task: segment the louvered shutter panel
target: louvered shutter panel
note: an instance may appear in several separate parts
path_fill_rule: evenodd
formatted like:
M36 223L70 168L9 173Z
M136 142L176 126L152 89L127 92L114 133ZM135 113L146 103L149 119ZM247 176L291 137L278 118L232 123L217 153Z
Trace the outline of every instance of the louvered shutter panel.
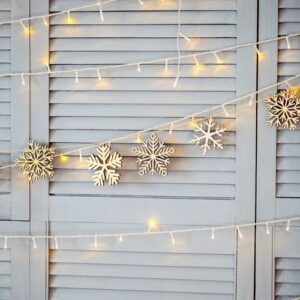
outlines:
M293 197L300 198L300 131L298 127L297 131L279 130L277 140L277 196L281 198ZM283 40L279 45L278 60L278 80L281 81L300 73L300 54L299 49L300 41L299 37L295 37L289 39L291 49L288 49L287 41ZM300 31L300 4L296 1L281 0L279 3L278 35L287 35Z
M280 300L297 299L300 297L300 257L299 253L300 233L300 227L292 227L288 233L285 230L285 228L277 228L275 233L274 254L274 268L275 272L274 279L275 292L274 297L276 300Z
M174 130L171 136L167 130L158 134L159 138L174 147L176 152L171 159L168 177L150 176L139 177L137 164L131 148L137 144L134 138L111 144L112 151L118 151L124 158L120 184L116 186L95 187L85 161L90 154L96 152L95 148L82 151L84 162L79 161L79 151L71 153L64 162L58 158L55 162L55 174L47 186L41 182L34 185L31 209L36 219L50 221L50 234L55 234L57 226L74 233L95 231L92 224L105 224L101 231L106 231L118 228L118 224L124 224L120 231L145 230L145 223L151 217L156 217L163 228L201 225L247 222L254 219L255 107L227 105L229 116L218 115L216 120L229 131L224 135L224 150L214 150L204 157L198 147L187 143L193 136L191 128L187 126ZM77 148L79 144L99 143L115 137L121 136L221 104L225 101L255 90L255 50L251 48L224 52L219 54L224 61L224 65L218 65L215 57L209 54L198 59L202 66L196 69L194 59L182 60L181 75L177 89L173 88L176 72L176 61L168 61L169 72L164 72L165 62L141 65L141 72L137 72L137 66L102 71L102 81L98 79L96 71L80 73L76 84L76 73L51 74L50 79L41 77L32 82L32 96L39 108L32 107L36 112L41 111L45 119L49 108L49 129L46 121L41 124L39 114L32 112L31 117L35 134L43 139L49 138L49 144L57 148L57 153ZM200 278L196 280L189 278L176 286L172 280L184 279L184 272L178 270L178 279L172 277L171 264L157 266L151 262L152 257L161 252L171 259L173 251L184 257L190 246L185 236L178 236L178 244L185 243L184 248L177 247L171 248L169 236L161 240L126 242L121 246L115 241L108 241L106 252L110 253L113 265L114 260L121 265L126 264L126 256L131 257L140 252L142 266L165 274L164 284L159 281L163 278L137 278L136 292L130 285L139 267L132 265L126 274L118 274L107 266L93 276L92 262L85 266L84 258L93 253L92 241L82 240L66 246L65 241L59 241L59 250L54 249L51 242L49 257L50 265L49 298L114 296L119 289L126 298L158 295L162 299L166 292L178 299L198 298L209 299L233 299L252 292L251 277L253 273L253 230L243 230L248 243L236 243L235 233L220 235L229 242L221 248L221 242L212 243L207 234L189 238L194 248L193 239L206 248L195 249L191 256L197 266ZM142 7L138 2L122 1L103 5L105 23L101 23L98 8L94 7L70 13L75 24L65 24L66 15L58 15L50 19L49 31L43 26L39 28L38 35L32 38L34 44L33 69L41 68L36 59L43 55L49 41L49 60L51 70L67 70L127 63L177 55L176 42L178 2L157 2L148 0ZM256 35L256 3L246 3L240 0L212 1L185 0L182 4L182 31L191 37L191 42L180 41L181 53L186 54L255 41ZM83 0L51 0L48 7L51 13L86 4ZM68 267L64 269L64 263L74 269L73 250L83 259L73 272L77 275L71 278ZM33 0L32 13L36 15L47 12L48 6ZM220 263L215 268L196 263L201 259L206 255ZM42 284L48 279L41 273L35 278ZM219 276L224 273L224 280L213 280L212 274ZM211 279L208 285L201 280L207 276ZM113 272L113 278L105 279L110 276L104 271ZM150 134L140 136L146 141ZM188 270L192 266L188 264L182 266ZM76 285L81 291L76 297ZM236 246L239 250L239 255L235 255ZM43 40L43 50L39 47ZM97 264L106 264L102 260Z
M6 166L11 164L22 148L26 146L29 134L29 113L28 115L29 105L28 98L29 92L28 88L22 86L21 79L17 77L1 77L0 83L0 166ZM6 168L0 170L0 219L24 220L28 218L28 186L18 171L14 168ZM21 25L17 24L9 25L2 25L0 29L0 70L1 74L13 72L27 72L29 63L29 42L28 38L24 37ZM14 0L5 0L0 2L0 22L20 17L25 17L28 13L28 0L21 2Z
M9 151L11 143L11 134L10 130L11 124L11 111L10 107L11 99L11 83L10 78L0 78L0 148L4 150L4 149ZM11 25L5 25L0 27L0 70L2 74L10 71L11 57ZM9 168L0 171L0 218L10 219L9 211L10 211L10 180L11 174ZM10 19L11 13L11 5L10 1L1 1L0 6L0 21ZM0 166L10 164L10 154L5 151L1 151L0 156Z
M4 250L4 240L2 237L0 240L0 300L12 300L16 299L25 300L29 299L29 244L27 240L21 239L8 239L6 244L7 248ZM0 221L0 235L28 235L28 223L22 222L16 222Z
M49 299L81 299L87 297L91 299L104 298L108 300L119 299L195 299L234 299L235 290L236 236L234 231L218 232L215 240L210 240L210 233L193 234L189 235L175 234L176 246L172 245L170 235L162 235L158 237L146 237L138 239L126 236L121 244L116 238L98 239L98 245L95 249L93 239L84 239L75 241L63 239L58 239L59 250L55 248L55 244L51 243L49 274ZM104 232L127 229L122 226L103 226L87 224L54 224L51 229L52 234L59 234L69 232L73 230L81 230Z
M299 174L299 127L294 131L285 130L280 128L271 128L266 125L267 113L265 103L258 104L258 137L257 142L258 152L257 201L257 213L258 221L296 216L300 214ZM297 298L297 279L298 273L289 268L290 262L297 264L296 250L299 252L299 229L299 223L294 223L290 233L281 227L275 229L273 235L267 235L265 225L257 228L256 250L256 264L257 268L256 277L256 299L292 299ZM299 54L299 37L289 38L290 46L289 50L286 39L263 46L262 50L266 52L266 58L259 63L258 82L259 88L285 80L300 73ZM259 39L272 38L299 32L299 1L287 0L262 0L260 2ZM286 85L280 85L277 89L275 88L259 95L261 99L276 93L280 90L286 88ZM299 86L299 80L297 79L290 83ZM268 19L265 18L264 12L268 13Z

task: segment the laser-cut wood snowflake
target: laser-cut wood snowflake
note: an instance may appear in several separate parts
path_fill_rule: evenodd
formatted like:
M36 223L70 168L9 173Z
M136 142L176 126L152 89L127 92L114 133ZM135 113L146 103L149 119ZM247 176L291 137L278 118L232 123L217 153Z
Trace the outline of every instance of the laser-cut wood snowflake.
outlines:
M55 151L55 148L40 145L34 141L29 140L27 147L24 150L15 161L16 166L17 166L22 170L25 177L31 183L41 178L51 178L54 174L53 167L53 163Z
M299 122L300 112L300 100L294 88L290 87L282 91L275 95L266 98L265 101L267 104L268 114L268 118L267 123L269 126L273 126L286 128L290 130L294 130Z
M88 160L89 170L93 170L96 171L94 176L92 176L93 181L94 181L96 186L103 186L106 180L109 185L114 185L119 184L120 174L116 173L116 169L121 168L122 166L122 157L115 151L112 155L110 151L111 149L108 144L104 144L97 147L98 156L91 155Z
M194 131L198 134L195 134L193 139L188 142L190 143L200 145L200 149L202 149L203 153L203 155L206 155L209 150L216 149L216 148L223 149L223 144L221 139L220 139L223 135L227 128L220 127L214 120L211 116L206 120L202 122L196 122Z
M139 175L142 176L146 174L155 175L153 174L158 174L162 176L167 176L167 167L170 163L169 157L171 157L175 152L174 148L165 146L163 142L160 141L154 133L152 133L149 139L140 146L132 148L133 151L138 157L137 161L139 165Z

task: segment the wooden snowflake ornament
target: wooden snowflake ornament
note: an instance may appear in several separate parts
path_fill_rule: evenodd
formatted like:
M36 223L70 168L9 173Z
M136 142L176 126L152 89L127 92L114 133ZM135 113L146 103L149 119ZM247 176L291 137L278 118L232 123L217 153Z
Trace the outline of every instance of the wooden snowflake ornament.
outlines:
M209 150L216 149L216 148L223 149L223 144L221 139L220 139L223 135L227 128L220 127L214 120L212 117L210 117L206 120L202 122L197 122L195 125L195 134L193 139L188 142L190 143L200 145L200 149L202 149L203 155L206 155Z
M300 112L300 100L297 96L297 94L294 88L290 87L291 88L286 89L275 95L266 98L265 101L267 104L268 114L268 118L267 123L269 126L273 126L286 128L290 130L294 130L299 122Z
M51 147L43 146L40 145L35 142L30 140L27 146L24 150L15 161L16 166L18 166L23 172L23 174L29 182L35 181L41 178L50 178L54 175L53 168L53 164L55 149Z
M169 147L165 146L163 142L162 143L153 132L148 140L138 147L134 147L132 150L138 157L137 161L139 165L139 175L142 176L146 174L155 175L153 174L158 174L162 176L167 176L167 167L170 163L169 159L175 152L174 148Z
M97 147L98 156L91 155L88 160L89 170L94 170L95 174L92 178L96 186L103 186L106 180L109 185L114 185L119 184L120 174L116 173L116 169L121 168L122 166L122 157L115 151L112 155L110 151L111 150L109 144L104 144Z

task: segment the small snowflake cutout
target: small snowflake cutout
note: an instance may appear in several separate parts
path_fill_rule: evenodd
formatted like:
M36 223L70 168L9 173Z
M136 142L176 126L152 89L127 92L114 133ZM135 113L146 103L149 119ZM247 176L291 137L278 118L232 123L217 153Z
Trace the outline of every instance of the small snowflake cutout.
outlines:
M209 117L208 120L201 122L197 122L195 126L195 130L194 130L196 133L193 138L189 143L200 145L200 149L202 149L203 153L203 155L206 155L209 150L216 149L216 148L223 149L223 144L220 138L221 138L224 133L227 129L219 126L213 119L212 117Z
M169 159L175 152L174 148L165 146L163 142L160 141L154 133L153 133L147 141L143 143L143 145L136 147L132 149L133 151L138 157L137 161L139 165L139 175L142 176L146 174L155 175L153 174L158 174L162 176L167 176L167 167L170 163Z
M54 175L53 168L53 164L55 149L51 147L42 146L35 142L30 140L27 146L24 150L15 161L16 166L17 166L22 170L25 177L31 183L41 178L50 178Z
M122 157L115 151L112 155L110 151L110 146L106 144L102 144L97 148L98 156L91 155L88 160L89 170L95 171L95 175L92 178L96 186L103 186L106 180L109 185L114 185L119 184L120 174L116 173L116 169L121 168L122 166Z
M273 126L286 128L290 130L294 130L299 122L300 112L300 100L297 96L296 92L293 87L289 87L291 88L286 89L275 95L266 98L265 102L267 103L268 114L268 118L267 123L269 126Z

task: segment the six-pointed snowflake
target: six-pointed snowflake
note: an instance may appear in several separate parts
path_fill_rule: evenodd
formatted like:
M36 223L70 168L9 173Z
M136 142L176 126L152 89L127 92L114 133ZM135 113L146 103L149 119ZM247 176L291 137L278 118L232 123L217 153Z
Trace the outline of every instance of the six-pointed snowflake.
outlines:
M24 150L15 161L15 163L23 172L23 174L30 183L41 178L52 177L54 173L53 170L53 164L55 149L51 147L42 146L30 140L27 146Z
M142 176L146 174L154 175L156 173L163 176L167 176L167 166L170 162L169 159L175 152L174 148L169 147L165 146L163 142L160 142L154 132L147 141L143 143L143 145L136 147L132 149L133 151L138 157L137 161L140 166L139 174Z
M188 143L194 143L192 144L200 145L200 149L204 150L203 151L203 155L206 155L208 151L209 151L216 148L223 149L223 144L220 138L221 138L223 134L227 129L219 126L213 119L214 118L210 117L207 120L200 123L198 121L195 127L195 132L198 133L194 135L194 138Z
M114 185L119 183L120 174L116 173L116 168L121 168L122 164L122 157L115 151L112 155L110 152L110 146L106 144L102 144L97 148L98 156L91 155L88 160L89 170L93 170L96 171L94 176L92 176L93 181L94 181L96 186L100 185L103 186L106 180L110 185Z
M268 119L267 123L269 126L273 126L286 128L290 130L294 130L296 128L299 121L300 113L300 100L297 95L294 89L291 87L285 90L284 90L277 94L266 98L267 107L268 111Z

